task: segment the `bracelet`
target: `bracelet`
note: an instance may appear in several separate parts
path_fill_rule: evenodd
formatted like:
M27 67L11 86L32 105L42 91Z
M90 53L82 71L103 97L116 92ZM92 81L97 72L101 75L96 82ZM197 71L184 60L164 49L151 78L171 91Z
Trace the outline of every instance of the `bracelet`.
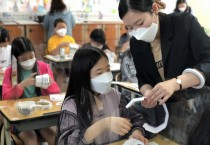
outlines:
M199 78L200 82L200 84L196 86L192 86L192 88L199 89L203 87L205 83L205 80L202 74L198 71L194 69L188 68L189 69L185 69L182 74L188 73L192 73L193 74L197 77Z

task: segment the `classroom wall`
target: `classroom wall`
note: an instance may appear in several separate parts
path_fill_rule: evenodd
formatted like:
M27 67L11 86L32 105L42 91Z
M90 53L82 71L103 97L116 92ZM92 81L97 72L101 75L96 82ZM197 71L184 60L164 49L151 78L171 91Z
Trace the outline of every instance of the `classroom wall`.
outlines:
M209 35L210 33L210 1L208 0L189 0L189 5L191 5L194 13L198 20L204 28L205 28Z
M206 30L206 32L207 30L209 35L210 33L210 1L208 0L187 0L189 6L191 6L193 13L193 15L197 18L200 23ZM173 12L174 9L176 4L176 0L161 0L166 3L166 9L162 12L169 13Z
M119 0L63 0L67 5L68 9L72 11L78 11L95 12L100 11L104 14L118 15L117 14L118 4ZM16 11L20 13L21 12L26 12L30 13L36 12L40 13L44 12L46 13L49 9L51 0L0 0L0 13L3 12L11 12ZM187 0L189 5L192 7L193 13L197 18L201 25L210 31L210 10L209 6L210 4L210 0ZM173 12L173 11L175 7L176 1L177 0L161 0L166 3L166 9L162 12L169 13ZM19 9L15 9L15 5L17 5Z

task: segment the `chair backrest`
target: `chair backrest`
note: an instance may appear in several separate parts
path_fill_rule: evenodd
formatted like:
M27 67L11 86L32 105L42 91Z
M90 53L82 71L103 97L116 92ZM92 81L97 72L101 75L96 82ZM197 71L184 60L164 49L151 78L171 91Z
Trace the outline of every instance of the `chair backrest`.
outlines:
M121 73L119 73L121 72L117 73L115 77L115 81L121 81Z

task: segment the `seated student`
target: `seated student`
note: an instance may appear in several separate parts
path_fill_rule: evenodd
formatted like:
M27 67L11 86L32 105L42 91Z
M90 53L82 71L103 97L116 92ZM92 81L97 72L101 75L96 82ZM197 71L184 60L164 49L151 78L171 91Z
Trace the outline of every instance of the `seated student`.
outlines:
M193 14L192 11L192 9L189 5L188 7L187 0L177 0L175 10L174 8L174 12L180 12L178 13L185 12Z
M7 30L4 28L0 27L0 70L1 68L3 72L11 63L11 45L9 44L10 38L8 30Z
M43 95L48 95L53 93L57 93L61 92L53 77L53 74L50 68L46 63L36 60L34 49L30 40L24 37L18 37L13 40L12 45L12 57L16 57L17 76L16 74L17 79L17 83L13 83L12 78L12 74L13 70L12 66L8 67L8 69L6 70L2 86L3 90L3 99L6 100L12 99L29 98ZM27 145L37 145L37 136L35 132L36 131L30 130L32 131L21 131L21 132L16 129L13 130L18 132L17 133L22 141ZM50 78L50 82L48 87L44 89L45 88L41 88L35 87L35 75L41 75L44 74L49 74ZM53 145L54 143L55 132L54 128L43 128L45 129L40 129L40 133L44 139L48 142L49 145ZM11 64L14 65L16 64Z
M11 45L9 45L10 38L8 30L4 29L6 28L0 27L0 72L3 73L4 73L6 69L11 63ZM2 86L0 86L0 100L2 100ZM3 123L1 113L0 115L0 126ZM2 78L0 79L3 79L3 75L1 76ZM0 130L1 132L1 128Z
M119 81L127 82L138 83L138 81L136 75L136 71L135 66L133 60L133 58L130 51L129 40L130 42L130 37L127 33L123 33L120 38L118 47L121 46L121 48L119 48L121 52L119 57L121 64L121 69L120 67L121 73L121 80ZM122 92L126 97L130 99L131 95L131 93L130 92L126 90L122 90ZM138 95L135 95L135 97L138 97Z
M132 108L126 109L125 106L127 102L124 96L119 93L118 91L111 87L111 82L113 78L108 61L106 54L100 49L91 46L87 46L80 49L75 53L71 68L70 78L66 95L62 108L60 115L58 126L58 134L56 143L59 145L70 145L99 144L107 144L119 140L126 136L131 138L135 138L140 140L146 144L144 145L148 145L148 140L143 136L144 132L142 126L144 121L141 114L139 114Z
M115 53L111 52L107 44L106 43L106 39L105 32L101 29L97 29L99 28L95 29L91 32L90 37L90 42L87 43L82 46L90 45L94 47L98 48L104 51L107 55L109 59L109 62L112 63L115 61L116 57Z
M134 65L133 58L130 51L129 40L130 42L130 36L126 33L124 33L120 38L119 42L121 46L120 50L121 52L120 51L121 73L121 81L124 81L136 83L138 82L136 76L136 70Z
M75 43L75 42L74 38L68 35L66 35L67 30L67 26L65 22L65 21L60 18L54 21L54 28L55 34L50 37L48 41L48 45L47 50L50 55L59 55L60 49L61 48L65 48L65 54L69 54L70 50L69 49L69 44L71 43Z
M195 126L194 130L192 132L189 136L187 145L209 145L210 143L210 124L209 126L210 118L210 107L208 107L204 112L200 120L200 121L197 126Z
M10 38L9 33L5 28L1 27L0 28L0 70L1 74L5 74L4 73L6 69L11 63L11 45L9 45ZM2 86L0 86L0 101L2 98ZM3 75L0 76L1 78L2 79L3 79Z

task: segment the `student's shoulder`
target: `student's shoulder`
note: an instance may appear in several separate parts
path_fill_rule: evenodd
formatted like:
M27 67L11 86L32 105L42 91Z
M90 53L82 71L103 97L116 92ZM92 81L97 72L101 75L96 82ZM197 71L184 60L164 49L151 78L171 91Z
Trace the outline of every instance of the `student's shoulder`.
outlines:
M76 107L77 109L75 99L71 97L67 97L64 101L63 103L62 110L65 110L71 112L75 114L77 114Z
M52 41L58 38L56 34L53 34L49 39L48 41Z
M115 88L111 88L111 90L105 95L112 96L121 96L121 93L116 89Z
M75 44L75 40L72 36L66 35L65 34L65 39L69 39L67 40L73 43L74 42Z
M11 45L7 45L7 49L11 50L12 45L11 47Z
M40 60L35 61L37 62L38 67L49 67L49 64L46 63Z

